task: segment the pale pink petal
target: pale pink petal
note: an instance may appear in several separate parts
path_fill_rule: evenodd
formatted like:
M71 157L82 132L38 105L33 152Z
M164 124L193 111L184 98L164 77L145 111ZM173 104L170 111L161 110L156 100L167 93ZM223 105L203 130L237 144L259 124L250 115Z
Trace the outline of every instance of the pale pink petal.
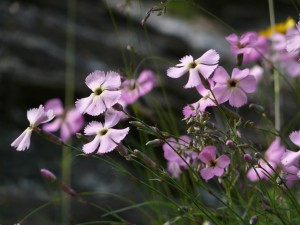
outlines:
M196 60L195 61L205 65L217 65L219 61L220 57L218 53L215 50L211 49L207 51L201 56L201 57ZM201 73L205 76L209 76L211 74L205 74Z
M263 68L257 65L253 66L250 70L249 74L255 77L256 81L259 82L261 80L264 73L264 72Z
M202 84L199 74L198 70L196 68L192 68L190 69L189 70L189 78L187 84L183 87L186 88L190 88L195 87L201 84Z
M95 152L98 147L100 143L100 138L97 136L94 137L96 138L92 139L94 140L88 143L83 145L83 152L87 154L91 154L91 153Z
M284 166L293 166L293 165L297 166L299 162L300 156L300 149L298 152L294 152L289 150L285 150L287 151L283 154L281 162Z
M209 167L201 169L200 174L203 179L207 181L208 180L214 177L214 175L213 168Z
M65 142L70 138L72 134L71 129L70 125L69 127L68 124L64 123L63 123L61 127L60 134L61 139Z
M94 91L100 87L103 83L105 79L105 73L106 72L97 70L89 74L86 78L85 82L88 87L93 91Z
M105 136L101 136L101 139L100 146L97 151L98 154L102 154L110 152L115 149L115 147L118 145L107 135L103 135Z
M51 109L51 111L52 109L55 116L61 115L65 112L64 111L63 105L60 99L56 98L55 99L51 99L46 102L44 106L45 107L45 111L47 111Z
M170 67L167 71L167 76L168 76L172 78L178 78L182 76L189 71L189 68L186 66L182 67Z
M214 167L213 168L212 173L216 176L220 177L221 176L222 176L224 172L224 168L223 168L216 166Z
M247 76L247 77L239 81L239 87L244 91L247 93L251 93L255 92L256 88L256 80L254 76L250 75Z
M155 85L157 80L154 72L150 70L143 70L139 76L137 80L137 82L141 88L142 89L141 91L142 93L149 92Z
M207 78L211 77L210 76L215 70L218 66L217 64L213 65L208 65L200 64L195 68L197 68L199 72L203 75L203 77L207 79Z
M178 61L182 62L176 65L178 67L185 66L189 65L189 64L194 62L193 57L190 55L186 55L188 56L185 56Z
M291 133L289 137L292 142L299 147L300 147L300 131L295 131Z
M92 104L93 100L94 94L89 95L91 96L85 98L79 99L75 102L75 105L78 111L83 114L86 113L87 108Z
M286 50L290 53L291 53L295 55L299 54L300 48L300 34L296 35L290 36L289 35L287 41Z
M74 134L81 130L84 124L84 117L79 112L77 109L73 108L73 109L68 110L66 114L65 121L65 122L70 128L71 133Z
M185 118L191 116L195 116L197 112L197 111L199 108L199 102L195 102L195 103L190 104L184 107L182 113L183 111L183 114Z
M101 99L104 101L106 108L110 108L117 103L120 98L121 94L121 91L110 91L107 90L103 91L101 95Z
M95 121L90 122L85 128L84 131L85 135L96 135L99 131L103 129L103 127L102 123Z
M216 147L214 146L205 146L207 147L203 148L199 155L199 159L203 162L207 164L211 164L209 163L213 160L215 160L216 156Z
M279 164L284 153L286 149L285 148L280 142L280 138L278 137L276 137L271 144L267 150L266 149L265 156L266 160L273 162L277 164Z
M32 131L32 129L31 128L27 128L18 138L14 140L15 141L11 143L11 146L16 148L16 150L21 151L28 149L30 145L30 139Z
M54 132L60 129L60 127L62 123L62 119L60 118L56 118L55 120L50 123L44 124L42 128L44 130L48 132Z
M125 138L129 131L129 128L125 128L123 129L109 129L106 135L112 140L116 143L119 143Z
M221 155L220 157L216 159L217 163L217 167L223 168L227 168L230 163L230 161L231 161L229 157L225 155Z
M40 104L39 108L34 108L27 111L27 117L30 123L30 125L35 127L42 123L45 123L49 121L54 118L53 110L51 110L45 111L43 106L41 105Z
M170 173L172 177L177 178L178 178L181 173L182 173L180 167L180 166L177 162L171 161L169 161L167 165L167 169L169 173Z
M237 108L242 106L247 103L247 97L245 93L239 88L234 88L231 93L231 95L229 99L229 104L234 107L238 107Z
M247 176L247 178L251 181L253 182L258 180L261 179L266 179L266 175L264 174L262 169L260 168L252 168L248 171Z
M116 90L120 88L121 84L121 78L119 74L113 71L108 71L110 72L107 72L105 80L102 85L102 88L106 90Z
M227 82L230 78L230 77L227 72L223 67L219 66L215 71L214 75L212 79L214 81L219 84L225 84L223 85L227 84Z
M234 45L238 43L239 39L239 37L235 34L234 33L226 37L226 40L232 45Z
M213 92L218 103L221 104L225 102L229 99L231 95L231 91L227 89L228 88L224 85L222 86L216 86L213 90Z
M110 114L106 114L105 117L104 128L108 129L116 125L120 120L120 118L118 114L108 113Z
M234 68L232 72L232 76L231 77L232 79L241 80L243 79L249 75L249 69L245 69L241 70L237 68Z
M91 103L86 110L86 113L93 116L97 116L103 113L106 109L106 107L103 101L102 95L97 95L95 96L94 96L92 101Z

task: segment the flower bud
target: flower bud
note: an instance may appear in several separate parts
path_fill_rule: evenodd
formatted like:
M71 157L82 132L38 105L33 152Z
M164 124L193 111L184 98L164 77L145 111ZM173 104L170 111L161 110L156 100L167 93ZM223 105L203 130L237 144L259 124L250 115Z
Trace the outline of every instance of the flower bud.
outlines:
M57 180L57 177L50 171L46 169L41 169L40 172L42 176L43 177L51 182L53 182Z
M140 151L136 149L133 151L133 155L135 156L141 160L147 165L152 168L156 169L157 168L157 164L150 158L146 155Z
M250 162L252 160L252 156L249 154L248 153L244 154L244 157L243 157L245 161Z
M259 152L257 152L254 154L255 158L259 159L263 157L261 153Z
M38 135L47 140L54 143L59 145L63 145L64 143L61 138L60 138L56 136L51 133L44 131L37 127L34 127L33 129Z
M148 141L146 144L146 146L153 147L158 147L162 145L163 143L164 142L160 139L153 139L155 140Z
M135 127L145 128L143 127L145 127L141 122L137 121L129 121L129 124Z
M251 103L249 106L250 109L254 109L256 112L260 113L264 113L265 111L264 107L260 105Z
M249 221L249 223L250 225L254 225L257 224L258 220L258 217L255 215L251 217Z
M82 143L87 143L91 141L87 138L87 137L80 133L76 133L76 138L80 140Z
M236 147L235 143L231 140L227 140L226 142L226 146L228 146L228 148L233 149L237 148Z

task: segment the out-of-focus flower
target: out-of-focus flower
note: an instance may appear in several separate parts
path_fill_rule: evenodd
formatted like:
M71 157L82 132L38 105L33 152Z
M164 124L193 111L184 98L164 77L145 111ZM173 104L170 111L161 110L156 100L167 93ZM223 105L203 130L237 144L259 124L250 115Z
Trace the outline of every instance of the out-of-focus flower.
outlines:
M287 42L286 49L289 53L293 54L293 55L298 57L300 54L300 20L296 26L296 29L290 30L287 34Z
M125 102L127 104L131 104L137 100L140 97L146 94L152 90L156 83L156 78L154 72L150 70L143 70L137 80L130 79L123 82L121 86L121 100Z
M296 152L288 150L285 150L287 151L283 154L281 162L283 165L287 167L295 165L296 167L299 163L300 155L300 150L299 150ZM300 131L295 131L291 133L289 137L292 142L299 147L300 147Z
M236 34L232 34L226 37L226 40L230 43L231 47L231 52L235 55L243 55L243 63L250 62L258 60L267 52L268 46L267 39L263 36L257 34L259 33L253 32L247 32L240 37Z
M260 159L259 162L260 167L250 168L250 169L247 174L248 179L251 181L256 181L260 179L262 179L267 180L269 175L271 175L275 172L272 170L275 170L280 163L282 155L284 154L285 148L280 142L280 138L276 137L273 141L265 153L265 159L271 166L271 167L264 161Z
M115 148L125 137L128 133L129 132L129 128L119 129L113 129L112 127L116 125L119 121L120 119L117 114L110 114L105 116L105 122L102 124L101 122L93 121L88 124L85 128L84 131L85 135L91 135L91 136L95 135L94 140L84 145L83 147L83 151L87 154L93 153L97 150L97 154L102 154L107 153L115 149Z
M45 123L49 121L54 118L53 110L46 111L44 110L44 106L40 105L39 108L34 108L27 111L27 118L29 121L29 126L15 141L11 143L11 146L16 148L16 150L21 151L22 151L29 148L30 144L30 139L33 129L43 123Z
M61 100L56 98L57 99L52 99L46 102L45 105L45 110L53 110L54 114L57 118L51 122L44 125L43 126L43 130L47 131L48 132L54 132L60 129L60 136L61 138L64 142L68 140L71 136L79 131L80 131L84 124L84 119L81 113L75 108L74 108L67 110L64 109Z
M121 79L119 74L115 72L111 71L106 73L98 70L93 72L86 77L85 84L94 92L88 97L77 100L75 104L77 109L82 113L86 113L90 115L95 116L102 114L105 110L110 108L117 103L120 98L121 94L120 88L121 84Z
M214 177L214 176L218 176L218 177L223 175L225 168L229 167L230 161L231 161L229 157L225 155L221 155L220 157L216 158L216 147L214 146L205 146L207 147L203 148L199 155L199 159L204 163L206 164L206 168L201 169L200 174L201 175L203 179L208 180Z
M182 76L186 73L189 72L189 78L187 83L184 88L190 88L195 87L199 85L202 85L201 77L200 76L202 75L204 79L208 79L213 72L216 68L217 68L220 56L219 55L215 50L210 49L206 52L199 58L195 60L194 60L192 56L188 55L179 60L181 62L175 66L177 67L172 67L167 70L167 75L170 77L174 78L178 78Z
M284 34L290 29L294 27L296 23L294 19L290 17L288 17L285 22L276 23L274 27L269 27L265 30L260 31L259 34L262 35L266 37L270 37L275 33L279 33Z
M187 163L190 163L197 158L197 153L194 152L188 149L189 144L191 141L190 137L189 137L185 135L184 136L180 136L179 140L177 141L173 138L168 139L167 141L168 142L163 145L164 157L164 158L169 161L167 167L172 176L178 178L181 173L181 168L188 168ZM178 156L181 155L182 157ZM175 148L176 152L174 150Z
M229 105L236 107L240 107L247 103L247 98L246 93L253 93L256 89L256 81L255 77L249 74L249 69L239 70L238 68L234 68L232 72L231 78L223 67L218 67L216 70L214 75L212 79L216 82L216 87L212 90L218 102L219 103L223 103L229 100Z
M249 74L255 77L257 83L261 80L264 72L264 69L261 67L257 65L256 65L254 66L250 69L250 70Z

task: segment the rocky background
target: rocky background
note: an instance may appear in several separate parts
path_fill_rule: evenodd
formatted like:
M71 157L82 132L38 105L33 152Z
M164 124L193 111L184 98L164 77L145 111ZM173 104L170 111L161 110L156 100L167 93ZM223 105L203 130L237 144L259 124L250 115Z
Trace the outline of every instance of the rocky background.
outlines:
M34 209L47 202L59 193L50 185L41 178L39 172L40 168L48 168L59 175L61 149L33 135L30 149L24 152L18 152L11 148L10 143L27 127L26 110L37 107L48 99L56 97L64 99L66 63L66 34L68 17L67 13L68 9L67 0L24 0L20 1L0 0L0 7L0 151L0 225L13 225ZM75 97L80 98L87 95L88 91L84 84L85 77L95 69L123 71L124 67L120 46L124 48L126 57L134 55L135 58L155 55L176 63L184 55L190 54L196 57L211 47L220 52L223 63L230 63L229 49L224 37L232 32L225 26L199 8L195 7L193 2L216 15L238 32L266 28L269 24L268 8L267 1L226 0L194 1L174 1L168 6L166 14L162 16L150 15L145 28L140 25L148 10L155 5L159 5L159 1L87 0L72 0L76 10L75 27ZM73 162L73 187L79 191L111 192L137 200L142 193L139 187L103 162L83 157L76 157ZM170 81L165 75L165 71L171 65L157 61L156 65L160 76L168 82L167 89L176 101L175 109L184 105L188 97L197 98L188 92L178 92L178 85L183 85L182 81ZM24 224L59 224L59 205L55 203L30 217ZM99 220L99 215L89 208L74 203L73 207L72 224L86 221ZM299 17L290 0L276 0L275 4L277 21L284 21L287 16ZM98 203L115 209L122 207L125 203L100 194ZM147 224L138 215L130 212L122 214L127 220L140 224ZM141 68L155 69L153 62L146 62ZM126 46L134 48L135 54L126 50ZM110 12L113 14L116 26L114 26ZM112 157L120 158L112 152Z

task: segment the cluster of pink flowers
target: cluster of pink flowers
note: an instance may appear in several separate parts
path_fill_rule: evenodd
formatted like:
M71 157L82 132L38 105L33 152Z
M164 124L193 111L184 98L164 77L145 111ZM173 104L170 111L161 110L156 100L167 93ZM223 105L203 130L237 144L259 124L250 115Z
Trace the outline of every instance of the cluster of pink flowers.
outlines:
M197 164L201 166L200 174L203 179L208 180L216 176L222 176L225 170L230 164L230 159L227 155L222 155L216 159L216 154L217 148L214 146L207 146L202 149L199 154L194 151L188 148L191 141L193 140L188 136L181 136L177 141L173 138L168 139L166 143L163 145L164 157L167 161L167 168L169 172L173 177L178 178L182 171L182 169L187 169L191 166L194 167L198 167Z
M83 114L88 114L92 116L104 115L104 122L92 121L84 128L84 134L88 136L94 136L93 140L83 145L83 152L87 154L96 152L99 154L107 153L115 149L118 144L125 138L129 131L129 127L122 129L112 129L118 122L125 117L123 112L114 109L115 104L121 104L123 107L134 102L139 98L152 90L156 83L155 74L151 71L147 70L142 72L140 76L137 80L125 80L121 83L121 76L117 73L112 71L106 72L96 70L87 76L85 82L88 87L92 92L89 96L78 100L75 103L76 108L64 109L62 103L59 99L52 99L46 102L44 108L42 105L37 109L32 109L27 112L27 117L30 123L29 127L10 145L20 151L29 148L30 142L30 138L32 131L40 125L44 123L43 130L47 132L54 132L60 130L60 138L64 143L73 135L80 131L84 124ZM47 123L54 118L57 117L51 123Z

